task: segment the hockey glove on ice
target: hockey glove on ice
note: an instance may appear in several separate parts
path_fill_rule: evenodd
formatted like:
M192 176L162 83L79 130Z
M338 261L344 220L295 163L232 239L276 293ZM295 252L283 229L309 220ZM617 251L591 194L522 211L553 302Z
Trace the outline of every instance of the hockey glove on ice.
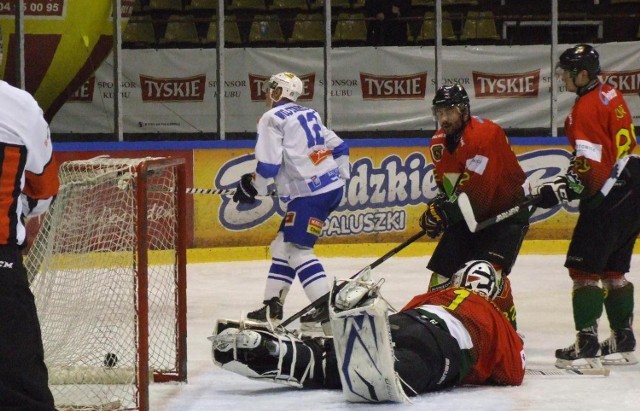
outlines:
M540 196L541 199L536 206L544 209L552 208L560 203L565 203L569 201L569 195L566 177L557 177L554 181L542 184L532 189L531 194L535 196Z
M241 179L237 185L236 190L233 197L233 201L248 204L252 204L255 202L255 198L258 193L256 189L253 184L253 174L244 174Z
M435 238L441 234L445 230L448 225L448 218L443 207L442 201L437 198L427 205L427 210L422 215L419 221L420 226L427 234L431 238Z

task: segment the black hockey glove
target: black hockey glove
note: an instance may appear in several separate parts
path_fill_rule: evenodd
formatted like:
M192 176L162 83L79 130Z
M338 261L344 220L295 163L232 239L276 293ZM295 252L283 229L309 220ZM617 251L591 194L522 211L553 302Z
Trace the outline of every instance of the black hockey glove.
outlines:
M427 205L427 209L420 218L419 222L420 226L427 234L431 238L436 238L446 229L449 223L448 218L443 206L444 199L437 197Z
M248 204L252 204L255 202L255 198L257 194L257 191L253 184L253 174L244 174L241 178L237 185L236 190L233 197L233 201Z
M532 196L540 196L541 200L535 205L540 208L547 209L554 207L560 203L565 203L569 201L569 194L567 186L567 181L566 177L557 177L554 181L546 183L532 189Z

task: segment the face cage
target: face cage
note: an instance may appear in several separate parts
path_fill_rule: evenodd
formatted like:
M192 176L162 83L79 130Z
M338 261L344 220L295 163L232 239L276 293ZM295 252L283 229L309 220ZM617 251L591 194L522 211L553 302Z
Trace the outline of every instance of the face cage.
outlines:
M264 93L268 92L270 90L275 90L278 86L278 82L274 80L272 81L266 80L268 81L263 82L263 84L261 88Z

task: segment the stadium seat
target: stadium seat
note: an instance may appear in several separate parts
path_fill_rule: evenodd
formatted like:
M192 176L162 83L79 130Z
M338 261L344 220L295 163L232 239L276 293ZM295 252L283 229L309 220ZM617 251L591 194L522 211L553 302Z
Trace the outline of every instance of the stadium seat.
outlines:
M500 36L498 35L494 18L493 13L489 11L480 12L476 11L468 11L464 24L460 40L499 40Z
M283 10L281 11L298 10L308 10L308 5L307 0L273 0L273 2L269 8L269 10L274 11Z
M213 12L217 11L218 7L218 0L191 0L191 2L185 6L185 10L192 12Z
M436 27L435 12L425 12L422 25L415 40L417 43L424 42L429 42L435 40ZM453 27L453 24L447 12L443 12L442 19L442 40L453 41L457 40Z
M364 8L366 0L353 0L352 3L352 8L355 10L360 10Z
M238 46L244 43L239 30L235 16L231 15L225 17L224 28L225 42L225 46ZM217 44L217 21L215 15L209 24L206 37L202 40L204 44L213 45Z
M476 6L479 4L478 0L442 0L442 6L459 6L461 5Z
M367 38L367 28L363 13L339 13L337 20L336 28L332 38L333 42L342 43L347 43L353 45L362 45L366 44Z
M325 36L325 25L323 19L323 15L319 13L314 14L298 14L295 19L292 35L289 40L290 43L299 43L302 45L317 45L324 44Z
M411 6L414 7L423 7L421 8L428 7L433 7L435 4L435 0L411 0Z
M267 8L264 0L232 0L228 8L230 12L231 11L258 11L263 12L267 10Z
M155 47L156 43L155 30L151 16L147 15L143 15L130 18L122 34L122 39L123 45L130 47L142 48L147 47Z
M146 10L153 12L166 12L170 11L172 12L179 11L183 11L183 7L182 0L149 0L149 4Z
M331 9L335 12L345 11L353 8L352 3L353 0L331 0ZM324 4L325 0L308 0L309 4L309 9L314 11L323 10L324 8Z
M343 10L347 9L351 9L352 5L352 4L351 0L331 0L331 8L334 9L338 10L342 9Z
M278 16L274 14L275 15L256 15L251 25L249 36L249 42L253 44L264 45L285 43L285 42Z
M167 44L188 45L199 44L200 42L193 15L173 15L169 17L164 36L160 40L160 44L167 45Z

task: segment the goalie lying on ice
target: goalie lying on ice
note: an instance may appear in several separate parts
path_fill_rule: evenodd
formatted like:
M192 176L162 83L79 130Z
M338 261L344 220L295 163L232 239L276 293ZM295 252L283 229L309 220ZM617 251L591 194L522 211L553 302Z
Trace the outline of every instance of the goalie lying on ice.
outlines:
M342 287L335 287L330 300L330 313L333 338L301 336L282 329L253 328L238 322L218 320L216 335L211 337L214 363L230 371L255 379L269 380L299 387L341 388L348 402L404 402L411 396L466 384L520 385L524 377L525 361L522 341L499 307L492 300L500 291L502 280L490 264L484 261L470 261L453 276L452 287L415 296L400 312L389 315L389 306L379 293L379 285L371 279L368 270Z

